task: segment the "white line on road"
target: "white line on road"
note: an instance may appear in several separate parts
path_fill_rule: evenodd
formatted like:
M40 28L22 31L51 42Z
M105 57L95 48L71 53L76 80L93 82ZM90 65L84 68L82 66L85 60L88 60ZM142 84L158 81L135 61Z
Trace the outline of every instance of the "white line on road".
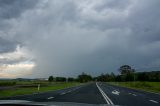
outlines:
M50 98L46 98L49 99L53 99L55 97L48 97Z
M130 93L129 92L130 95L137 96L136 94Z
M113 105L113 103L110 99L104 92L98 85L96 81L96 85L100 92L106 101L108 105L109 104Z
M62 95L67 94L64 92L59 95Z
M67 91L67 93L70 93L72 91Z
M134 96L138 96L136 94L132 94Z
M154 103L159 103L157 101L153 100L148 100Z

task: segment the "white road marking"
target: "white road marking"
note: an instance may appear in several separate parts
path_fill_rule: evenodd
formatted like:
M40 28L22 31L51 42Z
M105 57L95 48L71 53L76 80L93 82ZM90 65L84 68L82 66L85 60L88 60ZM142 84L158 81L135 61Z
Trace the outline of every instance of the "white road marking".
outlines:
M112 93L116 95L119 95L120 92L116 90L113 90Z
M96 81L96 85L100 92L106 101L108 105L109 104L113 105L113 103L110 99L104 92L98 85Z
M134 96L138 96L136 94L132 94Z
M64 92L59 95L62 95L67 94Z
M145 91L145 92L154 94L159 95L160 95L160 93L157 93L149 91ZM140 91L142 91L141 89Z
M49 99L53 99L55 97L48 97L50 98L46 98Z
M157 101L153 100L148 100L154 103L159 103Z
M130 95L137 96L137 95L133 93L129 93Z
M70 91L70 90L66 92L68 93L72 92Z

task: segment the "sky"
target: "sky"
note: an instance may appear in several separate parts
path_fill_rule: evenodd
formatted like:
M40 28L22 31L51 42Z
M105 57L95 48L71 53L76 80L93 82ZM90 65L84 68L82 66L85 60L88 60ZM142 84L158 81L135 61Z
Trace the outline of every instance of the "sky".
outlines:
M131 66L132 68L143 71L150 68L154 69L160 66L160 0L0 0L0 78L44 78L51 75L56 76L75 77L83 72L85 72L94 76L99 75L102 73L109 73L113 72L118 74L118 68L122 65L126 64Z

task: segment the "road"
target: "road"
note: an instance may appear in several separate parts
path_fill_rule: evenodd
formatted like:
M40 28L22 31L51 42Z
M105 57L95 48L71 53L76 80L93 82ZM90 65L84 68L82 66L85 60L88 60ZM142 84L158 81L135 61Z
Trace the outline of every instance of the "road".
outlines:
M112 105L112 104L116 105L135 106L160 106L160 95L158 94L150 93L142 91L135 90L127 88L115 86L100 82L96 82L98 83L89 83L84 85L68 88L61 90L45 92L46 93L42 93L27 95L19 96L7 98L3 98L5 99L16 100L24 100L40 102L54 101L57 102L74 102L78 103L97 104L108 104Z

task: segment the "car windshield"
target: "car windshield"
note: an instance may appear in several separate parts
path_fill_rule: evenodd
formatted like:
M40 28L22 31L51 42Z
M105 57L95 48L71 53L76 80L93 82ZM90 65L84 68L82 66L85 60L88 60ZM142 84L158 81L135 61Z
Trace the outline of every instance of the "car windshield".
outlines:
M89 106L106 106L110 105L129 106L160 106L160 0L0 0L0 105L41 105L80 106L84 105Z

